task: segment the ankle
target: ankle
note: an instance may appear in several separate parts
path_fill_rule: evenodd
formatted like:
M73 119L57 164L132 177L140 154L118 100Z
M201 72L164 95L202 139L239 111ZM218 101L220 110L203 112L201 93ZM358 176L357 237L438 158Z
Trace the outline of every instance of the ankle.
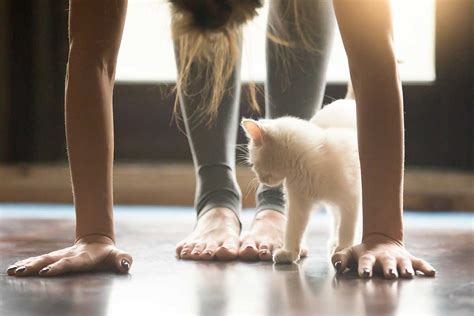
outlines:
M286 216L282 213L281 212L269 209L264 210L260 211L255 215L254 221L262 220L285 220L286 218Z
M207 211L201 217L200 215L200 219L209 218L213 218L213 219L217 218L227 220L235 220L237 224L238 223L240 222L238 217L236 213L230 209L222 207L217 207L211 209Z

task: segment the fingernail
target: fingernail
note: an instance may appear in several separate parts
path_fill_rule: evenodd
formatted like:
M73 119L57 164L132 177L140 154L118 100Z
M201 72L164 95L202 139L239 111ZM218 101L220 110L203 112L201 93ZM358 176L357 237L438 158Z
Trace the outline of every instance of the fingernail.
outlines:
M190 254L194 255L198 255L200 252L198 251L194 251Z
M366 269L363 270L363 276L367 278L368 277L370 276L370 270L366 268Z
M397 275L394 271L393 269L389 269L389 275L394 278L398 277L397 276Z
M25 268L24 266L19 268L17 269L16 269L15 273L21 273L25 271L26 270L26 266Z
M17 269L17 266L15 265L13 265L7 268L7 272L11 272L13 270Z
M406 274L410 277L413 277L413 272L407 269L405 270Z
M205 250L203 254L207 255L211 255L213 253L209 250L206 251Z
M340 272L342 266L342 262L340 261L336 261L334 265L334 269L335 268L337 272Z
M127 271L128 271L130 267L130 263L125 259L122 259L121 264L122 267Z
M181 254L181 257L188 255L188 252L187 251L183 251Z
M247 249L253 249L255 248L251 245L248 245L244 248Z
M44 267L46 268L41 269L39 272L40 275L47 273L50 269L49 267Z

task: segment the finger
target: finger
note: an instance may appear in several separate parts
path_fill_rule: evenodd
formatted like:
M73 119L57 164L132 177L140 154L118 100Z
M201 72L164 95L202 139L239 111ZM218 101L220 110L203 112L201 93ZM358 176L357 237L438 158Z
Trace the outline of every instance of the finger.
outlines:
M108 258L110 260L112 260L115 271L119 273L125 274L129 273L130 270L133 262L133 257L129 254L125 252L121 251L117 249L113 249Z
M207 244L205 249L201 252L200 259L203 260L211 260L214 258L217 247L217 243L216 242L212 242Z
M382 266L382 270L385 278L388 279L394 279L398 277L397 266L397 262L395 258L391 256L387 256L379 259L380 265Z
M429 263L422 259L416 258L412 258L412 264L414 269L420 271L426 276L435 276L436 272L436 271Z
M202 252L206 247L206 243L202 242L197 242L194 247L191 253L191 255L192 259L196 260L200 259L200 255Z
M364 254L359 258L358 263L358 273L360 277L364 278L368 278L372 277L373 273L373 268L376 261L376 259L373 255L369 254Z
M51 264L60 259L60 257L58 256L53 256L49 254L45 254L45 255L40 256L26 264L22 266L22 269L18 269L15 271L15 275L18 276L26 276L37 275L39 271L43 269L47 265Z
M7 268L7 274L10 275L10 276L15 275L16 270L22 267L30 262L39 258L39 256L34 256L36 257L31 257L21 260L18 261L11 265Z
M39 271L40 276L48 277L55 276L71 272L87 271L92 269L92 261L89 255L85 253L80 254L75 256L63 258L51 264Z
M352 248L347 248L342 250L335 253L334 254L331 259L333 267L335 268L337 273L343 273L346 269L350 267L353 262L352 252Z
M414 276L414 272L411 261L407 258L399 258L398 261L398 265L399 273L402 278L413 278Z

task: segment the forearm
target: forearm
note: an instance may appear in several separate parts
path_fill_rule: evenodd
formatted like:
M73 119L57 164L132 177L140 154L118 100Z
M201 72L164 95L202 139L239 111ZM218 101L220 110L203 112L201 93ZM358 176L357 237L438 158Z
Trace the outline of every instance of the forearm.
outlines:
M77 61L70 59L68 70L68 75L66 95L66 132L76 214L76 238L91 234L101 234L114 239L112 206L113 202L112 187L112 172L114 144L113 139L113 129L111 100L112 82L104 76L103 71L93 66L84 67Z
M113 218L113 197L112 182L114 145L112 99L115 71L115 65L122 33L126 9L126 1L112 1L72 0L70 6L70 48L66 82L65 108L66 132L76 215L76 239L87 235L98 234L114 239Z
M402 206L404 151L403 101L400 82L392 42L391 15L388 1L370 1L334 0L337 18L348 57L357 104L359 151L361 167L363 200L363 237L376 233L384 234L398 241L403 242Z

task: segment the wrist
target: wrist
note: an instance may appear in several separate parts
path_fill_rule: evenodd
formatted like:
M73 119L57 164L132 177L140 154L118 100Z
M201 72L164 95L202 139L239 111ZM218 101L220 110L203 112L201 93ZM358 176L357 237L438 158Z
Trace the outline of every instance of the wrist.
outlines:
M110 237L102 234L89 234L85 235L76 237L74 244L76 245L79 244L86 244L97 243L111 245L115 245L115 241L113 237L114 236Z
M381 232L377 232L373 231L375 232L364 233L362 238L362 242L365 243L370 242L374 243L391 242L397 244L401 246L404 246L403 241L403 236L399 237L395 237L391 235Z
M384 207L384 214L372 212L368 217L364 212L363 227L363 240L371 236L384 236L398 243L403 244L404 237L403 230L403 219L401 210L395 209L390 210Z

